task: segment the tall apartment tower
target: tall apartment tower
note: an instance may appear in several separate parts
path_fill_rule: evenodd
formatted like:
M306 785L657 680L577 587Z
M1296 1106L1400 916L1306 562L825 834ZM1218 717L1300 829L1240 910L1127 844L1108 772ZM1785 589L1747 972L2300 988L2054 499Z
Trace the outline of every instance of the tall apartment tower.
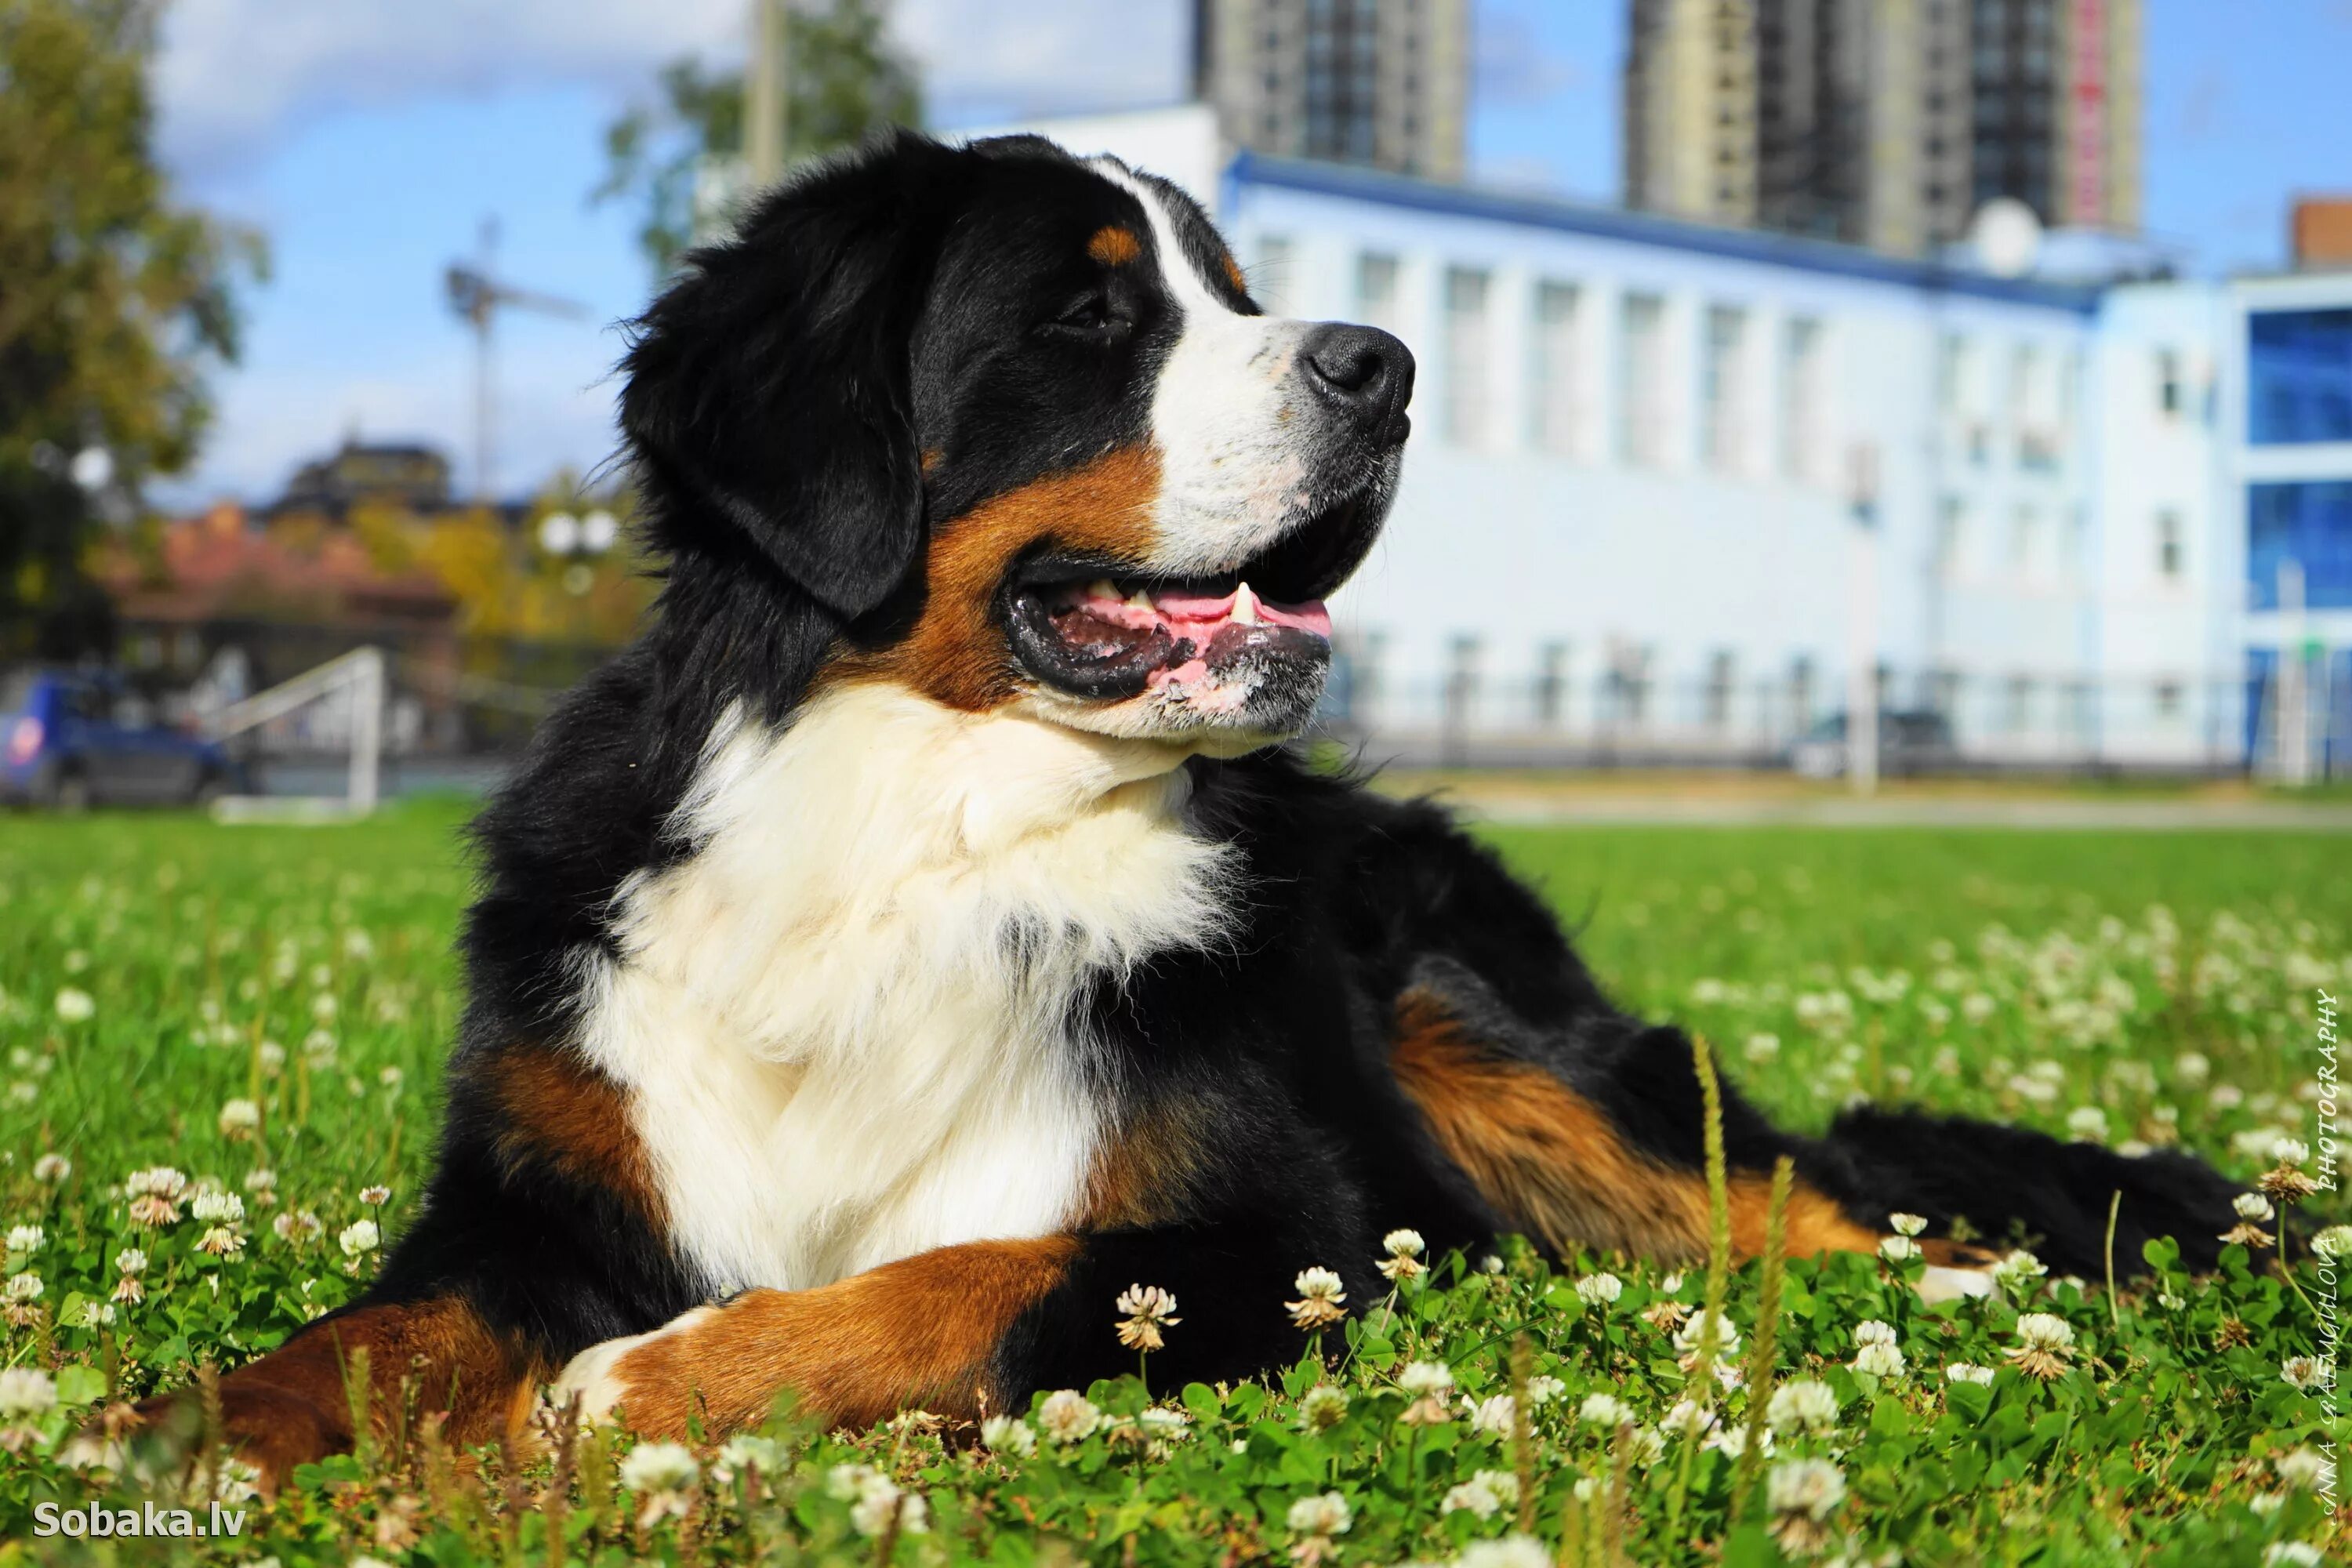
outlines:
M2000 195L2024 201L2046 224L2133 231L2140 219L2140 0L1633 0L1624 98L1625 192L1631 205L1838 239L1912 255L1962 236L1977 209Z
M1460 180L1465 171L1470 62L1470 0L1195 0L1193 78L1196 95L1215 106L1223 136L1234 145L1272 153L1369 165L1443 180Z

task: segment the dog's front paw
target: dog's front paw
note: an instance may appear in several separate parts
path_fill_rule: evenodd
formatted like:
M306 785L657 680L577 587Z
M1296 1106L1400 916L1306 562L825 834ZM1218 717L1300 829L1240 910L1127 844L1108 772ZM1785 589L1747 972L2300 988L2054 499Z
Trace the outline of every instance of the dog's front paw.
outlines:
M685 1333L719 1311L714 1306L696 1307L656 1331L604 1341L577 1354L565 1367L554 1385L553 1402L560 1409L577 1398L579 1418L586 1422L603 1423L636 1416L627 1423L640 1432L676 1392L662 1387L666 1372L673 1367L675 1346L664 1342Z

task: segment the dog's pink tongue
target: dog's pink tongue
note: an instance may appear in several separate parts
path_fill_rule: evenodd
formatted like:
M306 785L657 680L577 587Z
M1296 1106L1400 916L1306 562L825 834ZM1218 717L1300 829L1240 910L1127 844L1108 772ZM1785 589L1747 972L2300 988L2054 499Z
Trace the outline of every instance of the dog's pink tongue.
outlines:
M1217 596L1168 593L1155 596L1155 607L1170 622L1174 635L1192 637L1202 646L1218 630L1231 622L1238 593ZM1331 635L1331 620L1324 603L1319 600L1287 605L1259 598L1258 606L1260 619L1266 624L1297 627L1328 640Z

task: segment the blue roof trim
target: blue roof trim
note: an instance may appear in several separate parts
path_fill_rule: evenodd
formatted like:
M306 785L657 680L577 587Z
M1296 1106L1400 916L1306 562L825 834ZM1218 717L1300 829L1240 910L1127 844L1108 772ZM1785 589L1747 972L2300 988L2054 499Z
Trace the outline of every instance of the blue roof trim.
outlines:
M1272 156L1244 150L1235 154L1225 175L1228 199L1252 184L1348 198L1450 216L1559 230L1900 286L2093 315L2099 309L2101 288L1998 278L1965 269L1890 257L1856 247L1769 232L1715 226L1637 211L1435 182L1372 169Z

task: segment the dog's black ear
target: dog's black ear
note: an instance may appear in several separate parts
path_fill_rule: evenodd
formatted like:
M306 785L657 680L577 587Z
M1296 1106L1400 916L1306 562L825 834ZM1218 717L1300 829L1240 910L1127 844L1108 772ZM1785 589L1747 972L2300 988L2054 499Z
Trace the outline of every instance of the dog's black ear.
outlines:
M911 339L937 241L943 163L956 154L928 140L903 134L803 177L762 201L730 240L690 253L682 274L638 321L621 402L621 424L640 464L658 486L683 493L658 521L676 543L694 524L678 510L720 513L809 594L845 619L873 610L902 580L923 542L922 483L910 403Z

